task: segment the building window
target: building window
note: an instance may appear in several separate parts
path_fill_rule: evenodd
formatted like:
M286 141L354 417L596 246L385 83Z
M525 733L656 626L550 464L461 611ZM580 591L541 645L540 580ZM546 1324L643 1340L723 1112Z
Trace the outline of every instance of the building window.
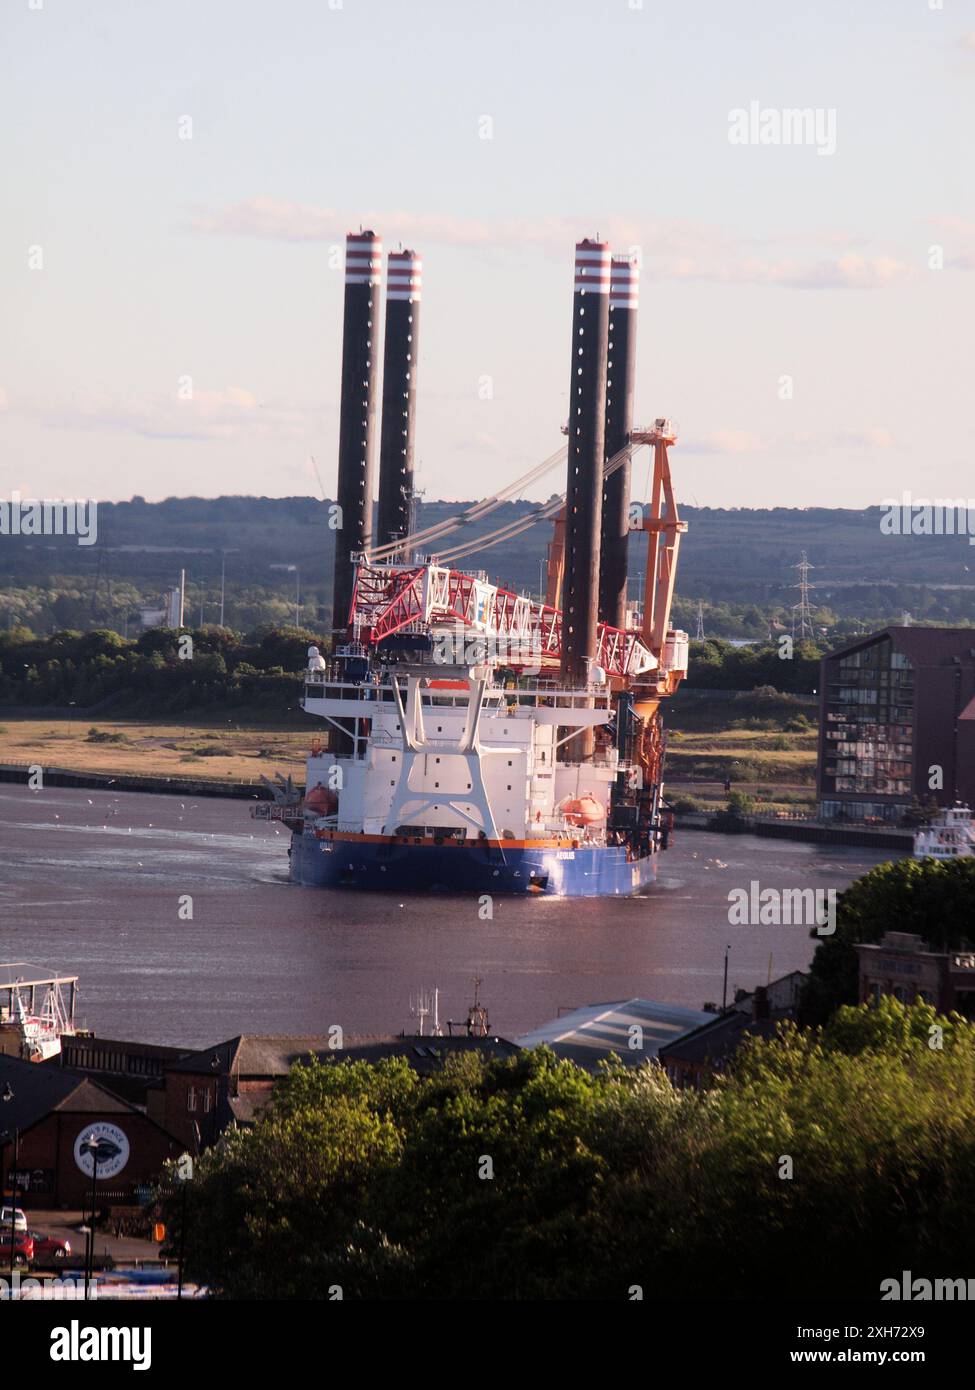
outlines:
M203 1112L206 1114L210 1112L211 1106L211 1093L208 1087L202 1092L203 1106Z
M197 1097L195 1087L189 1086L187 1093L187 1111L194 1112L197 1108Z

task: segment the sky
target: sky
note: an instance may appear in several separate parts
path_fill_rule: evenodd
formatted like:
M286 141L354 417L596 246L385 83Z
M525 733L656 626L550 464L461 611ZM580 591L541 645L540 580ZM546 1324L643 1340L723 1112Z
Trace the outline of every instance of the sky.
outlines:
M699 506L867 506L892 496L973 498L973 409L975 0L819 0L815 6L761 0L37 0L0 0L0 106L4 151L0 202L0 496L112 499L241 493L287 497L335 492L345 232L364 225L424 255L418 367L417 480L427 499L485 496L558 449L566 413L574 242L597 234L642 257L635 423L669 415L680 427L672 461L680 497ZM807 143L774 142L776 112L818 111L821 134ZM737 143L735 112L755 110L766 142ZM525 495L544 498L565 486L555 471ZM648 464L634 465L634 495L642 498Z

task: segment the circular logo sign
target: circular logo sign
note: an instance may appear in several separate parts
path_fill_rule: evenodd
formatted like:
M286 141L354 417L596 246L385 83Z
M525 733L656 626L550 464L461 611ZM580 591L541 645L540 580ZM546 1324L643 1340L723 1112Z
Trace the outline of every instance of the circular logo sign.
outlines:
M105 1122L97 1122L85 1127L77 1136L74 1146L74 1158L77 1166L88 1177L92 1176L95 1160L90 1147L92 1143L97 1144L97 1180L109 1179L117 1175L126 1165L130 1152L130 1144L125 1134L118 1126Z

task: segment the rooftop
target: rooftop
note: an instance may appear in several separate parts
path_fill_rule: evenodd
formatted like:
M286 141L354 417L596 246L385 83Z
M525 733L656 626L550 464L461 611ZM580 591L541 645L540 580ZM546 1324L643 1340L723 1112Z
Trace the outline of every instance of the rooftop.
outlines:
M239 1078L267 1079L287 1075L296 1062L307 1061L312 1055L321 1061L377 1061L403 1055L418 1072L425 1073L439 1070L446 1056L473 1050L494 1060L514 1055L519 1049L514 1043L498 1037L379 1035L345 1035L341 1049L335 1048L329 1035L241 1035L181 1058L167 1067L167 1071L198 1075L231 1074Z
M548 1044L559 1056L587 1067L615 1053L625 1062L635 1065L654 1057L661 1048L713 1018L713 1014L680 1006L637 998L579 1007L518 1038L519 1046L529 1048ZM641 1029L642 1048L631 1048L631 1039L640 1035L633 1032L635 1028Z
M97 1083L66 1071L55 1065L24 1062L16 1058L0 1055L0 1097L9 1084L11 1095L9 1100L0 1099L0 1134L17 1129L23 1132L53 1111L65 1113L131 1113L134 1108Z

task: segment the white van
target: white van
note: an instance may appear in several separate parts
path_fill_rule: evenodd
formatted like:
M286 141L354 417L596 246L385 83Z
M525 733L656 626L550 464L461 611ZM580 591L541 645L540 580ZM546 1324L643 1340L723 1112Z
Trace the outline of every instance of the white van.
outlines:
M0 1210L0 1232L9 1233L11 1225L11 1217L13 1217L13 1225L16 1233L27 1233L27 1221L24 1211L19 1208L13 1208L4 1205Z

